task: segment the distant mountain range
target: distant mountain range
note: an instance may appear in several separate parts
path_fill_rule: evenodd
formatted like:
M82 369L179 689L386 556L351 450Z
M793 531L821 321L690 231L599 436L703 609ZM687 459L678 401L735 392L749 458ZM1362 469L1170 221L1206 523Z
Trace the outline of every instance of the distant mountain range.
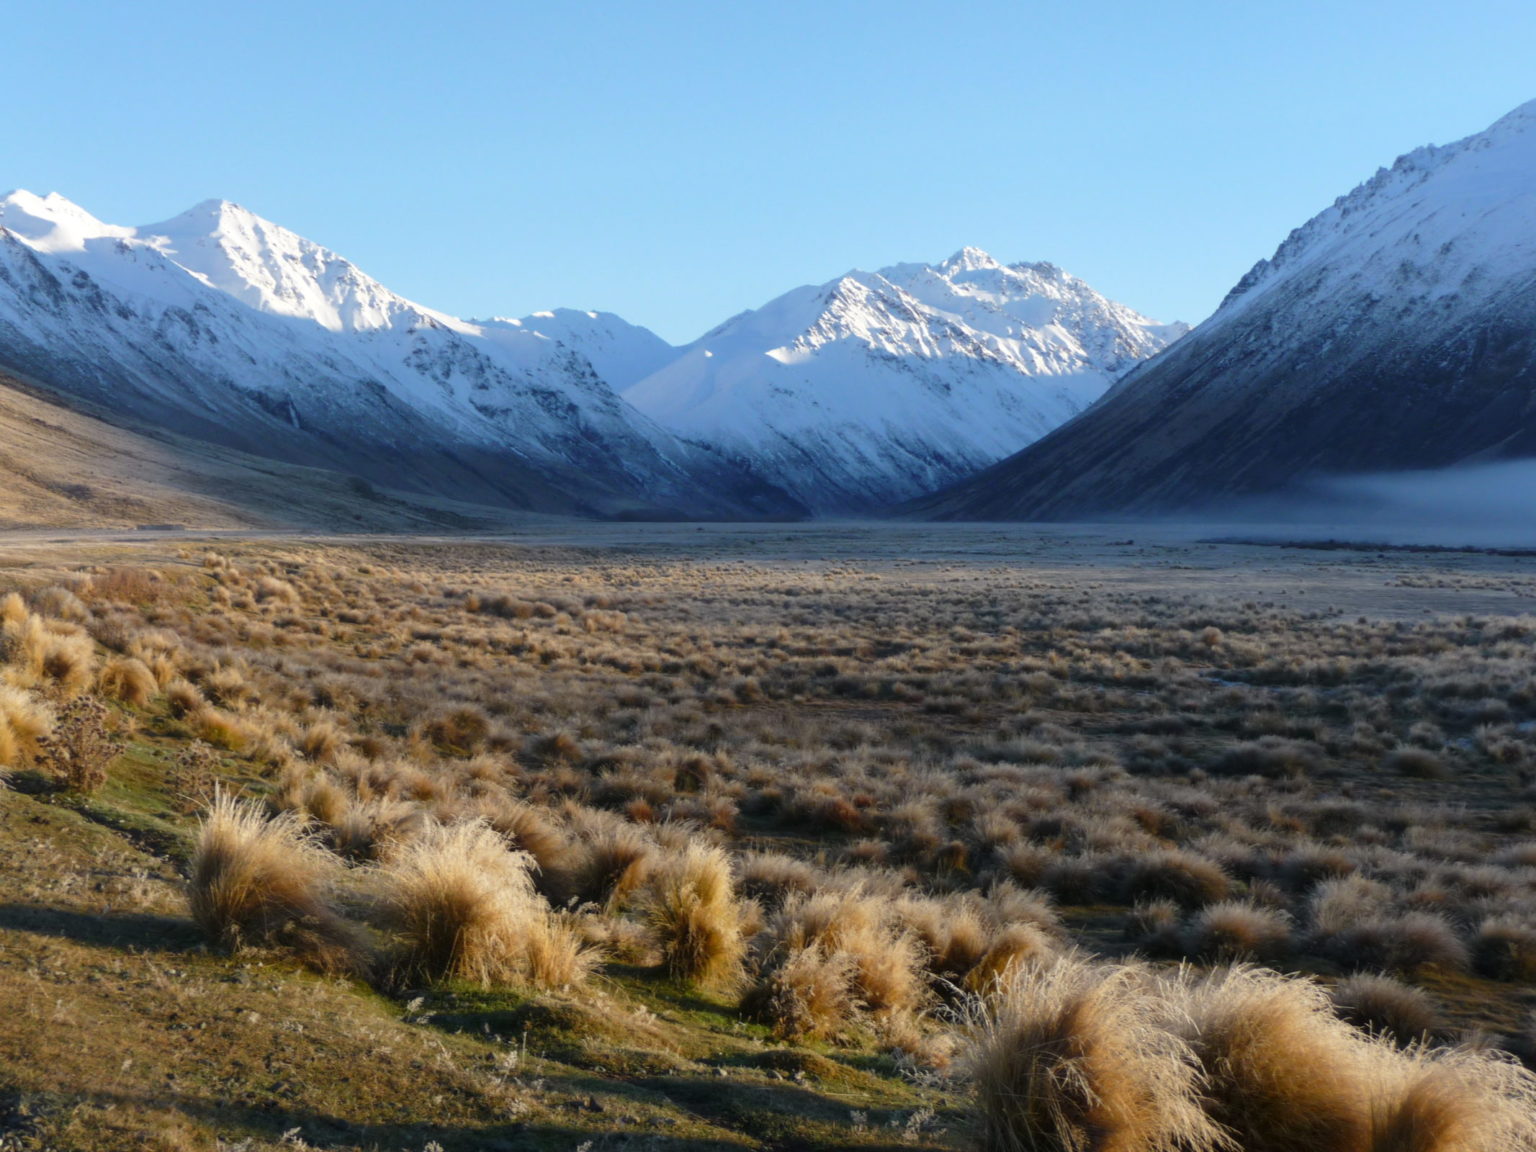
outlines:
M227 202L209 201L163 223L133 229L104 224L63 198L16 192L0 200L0 365L110 414L280 460L349 472L374 482L489 504L602 515L778 516L802 514L800 504L708 446L684 442L622 402L579 350L516 323L469 323L417 305L393 293L341 257Z
M1148 321L1047 264L1003 266L971 248L938 265L907 264L796 290L680 349L610 314L562 310L517 319L463 320L420 306L392 292L338 255L227 201L209 201L158 225L108 225L62 197L16 192L0 199L0 366L105 415L288 462L327 468L399 489L503 506L610 516L747 518L864 512L951 482L1016 450L1086 407L1122 373L1184 331Z
M516 319L461 320L403 299L338 255L229 203L211 200L163 223L134 228L106 224L61 197L17 192L0 199L0 366L56 400L133 429L242 451L233 475L259 456L431 500L584 515L686 518L791 518L884 512L951 518L1068 519L1211 509L1249 496L1291 493L1320 478L1438 468L1536 456L1536 101L1462 142L1409 153L1313 218L1238 282L1214 315L1193 331L1148 320L1048 263L1005 265L970 247L937 264L902 264L793 290L679 348L612 314L558 309ZM72 487L47 480L52 501ZM78 443L111 440L95 430Z
M1089 411L1012 457L906 509L917 515L981 519L1063 519L1209 508L1240 497L1287 492L1313 478L1461 465L1536 455L1536 105L1535 101L1516 110L1487 130L1449 146L1422 148L1404 156L1299 228L1234 287L1216 313L1182 340L1129 373Z
M1090 405L1123 373L1185 333L1185 325L1160 325L1105 297L1049 263L1004 265L969 247L939 264L902 264L873 273L855 272L821 286L800 288L723 323L622 394L662 426L750 461L757 472L819 512L868 512L960 479L1035 440Z

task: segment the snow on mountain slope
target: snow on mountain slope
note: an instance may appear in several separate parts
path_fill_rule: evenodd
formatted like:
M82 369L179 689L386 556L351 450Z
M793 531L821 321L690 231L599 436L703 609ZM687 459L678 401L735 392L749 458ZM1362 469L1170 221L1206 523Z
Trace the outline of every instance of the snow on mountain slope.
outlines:
M749 459L757 471L821 513L867 511L946 484L1000 459L1053 429L1097 399L1117 376L1182 334L1183 325L1158 325L1111 301L1051 264L1004 265L969 247L939 265L901 264L872 273L854 271L828 284L798 288L759 308L732 318L684 349L669 363L625 391L625 398L666 427Z
M221 443L285 459L339 468L391 485L538 508L637 514L793 514L799 506L705 446L686 444L619 399L580 350L535 331L503 325L480 326L427 309L396 295L339 256L233 205L212 200L161 224L132 229L105 225L62 197L16 192L0 200L0 362L122 418L159 423Z
M1448 146L1421 148L1401 158L1299 228L1242 279L1211 318L1164 353L1128 375L1094 409L1008 461L916 507L941 516L1042 518L1185 508L1286 487L1316 475L1436 468L1479 460L1536 455L1536 103L1532 101L1480 133Z
M611 313L565 309L536 312L520 319L497 318L479 323L484 335L494 339L504 332L535 333L580 352L609 386L620 393L677 357L679 351L648 329L630 323Z

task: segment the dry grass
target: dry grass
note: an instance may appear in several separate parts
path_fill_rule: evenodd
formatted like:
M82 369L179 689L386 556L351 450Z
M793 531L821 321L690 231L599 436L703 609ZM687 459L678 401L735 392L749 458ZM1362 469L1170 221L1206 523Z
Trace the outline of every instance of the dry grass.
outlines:
M15 768L30 763L38 756L55 723L55 714L47 704L32 694L11 685L0 683L0 767Z
M53 795L35 765L60 707L97 689L130 745L89 810L158 843L194 796L234 782L286 817L327 870L352 862L342 889L358 917L373 882L389 914L348 943L382 930L391 988L449 984L434 994L517 998L582 979L604 949L616 962L594 986L722 1004L633 972L638 965L729 994L782 1037L817 1037L866 1058L942 1063L950 1010L1052 966L1073 944L1205 965L1251 959L1334 980L1358 969L1396 972L1400 983L1338 982L1338 1011L1404 1044L1419 1035L1412 982L1435 989L1444 1029L1497 1031L1515 1046L1535 915L1536 684L1528 669L1533 620L1477 616L1376 619L1163 586L1140 591L1014 557L990 570L911 557L878 565L784 562L743 549L728 559L575 550L373 543L236 546L223 557L38 575L39 592L0 601L0 754L18 787ZM1177 984L1148 995L1177 1042L1200 1045L1231 1104L1268 1075L1241 1019L1262 1018L1320 1052L1354 1052L1375 1069L1382 1049L1315 1010L1315 989L1262 995L1234 976L1186 997ZM1275 1089L1256 1139L1321 1139ZM243 935L283 945L284 881L274 873L270 914ZM428 863L456 835L480 844ZM1338 1139L1375 1138L1340 1120ZM1438 780L1404 762L1432 758Z
M334 859L311 839L289 813L269 819L259 806L219 794L201 822L189 868L187 892L191 914L210 942L225 949L269 945L293 948L307 960L329 970L346 970L352 966L351 939L328 901L327 890L335 874Z
M1536 1078L1504 1054L1474 1049L1412 1052L1389 1073L1390 1079L1374 1112L1368 1152L1527 1152L1536 1146Z
M1359 973L1341 981L1330 990L1335 1008L1341 1018L1358 1027L1388 1038L1401 1047L1426 1043L1445 1026L1442 1015L1425 991L1386 976Z
M530 873L532 858L510 850L494 831L479 821L452 825L431 825L376 869L372 885L393 944L387 960L391 982L400 988L459 979L485 988L504 985L564 986L584 979L597 959L569 927L557 921L535 890Z
M855 958L847 953L830 951L817 943L787 950L768 966L759 980L748 990L741 1003L743 1014L769 1024L775 1036L785 1039L804 1039L814 1037L838 1037L851 1025L861 1005L854 994Z
M1042 966L1026 965L1010 971L968 1019L972 1048L969 1070L977 1094L980 1123L979 1146L991 1152L1089 1152L1094 1149L1122 1149L1140 1152L1197 1152L1224 1146L1220 1132L1200 1108L1201 1077L1190 1046L1164 1027L1164 1006L1156 995L1150 974L1134 967L1097 966L1072 956Z
M99 690L108 697L139 709L146 708L159 690L159 685L153 673L145 663L137 658L118 656L108 660L102 668L98 682Z
M691 842L682 851L661 860L656 867L645 914L660 944L668 972L677 980L726 991L740 983L746 948L743 932L743 911L735 892L735 879L729 855L716 846Z
M1288 1152L1302 1148L1346 1152L1367 1146L1379 1057L1362 1036L1334 1016L1326 992L1318 986L1259 969L1236 967L1210 975L1188 990L1186 1036L1205 1074L1203 1095L1211 1118L1234 1136L1243 1152Z

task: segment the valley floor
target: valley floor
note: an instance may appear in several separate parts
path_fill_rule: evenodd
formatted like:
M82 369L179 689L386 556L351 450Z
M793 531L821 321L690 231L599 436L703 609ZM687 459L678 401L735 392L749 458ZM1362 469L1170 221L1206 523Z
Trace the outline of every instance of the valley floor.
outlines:
M1341 1017L1402 1039L1452 1043L1473 1035L1530 1060L1536 1040L1536 559L1480 553L1310 549L1211 542L1211 527L926 525L588 525L548 520L499 537L16 532L1 537L0 676L0 1032L0 1149L961 1148L981 1140L963 1016L993 974L1056 957L1148 958L1159 971L1248 960L1307 976L1331 991ZM437 827L486 826L531 859L540 927L583 951L565 978L508 963L488 975L407 965L410 930L389 913L400 862ZM202 814L215 791L302 822L340 952L262 919L210 939L185 896ZM57 754L90 722L80 701L101 701L104 782ZM701 847L723 863L724 896L701 879ZM720 962L691 968L684 941Z

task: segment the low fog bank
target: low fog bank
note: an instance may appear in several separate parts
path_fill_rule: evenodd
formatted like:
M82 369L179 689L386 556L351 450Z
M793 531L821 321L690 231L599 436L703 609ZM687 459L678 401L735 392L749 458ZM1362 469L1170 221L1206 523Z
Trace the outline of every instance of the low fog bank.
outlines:
M1212 514L1206 530L1265 539L1320 541L1331 540L1417 546L1496 548L1536 548L1536 460L1522 460L1426 471L1334 477L1315 480L1296 496L1255 499L1225 507Z

